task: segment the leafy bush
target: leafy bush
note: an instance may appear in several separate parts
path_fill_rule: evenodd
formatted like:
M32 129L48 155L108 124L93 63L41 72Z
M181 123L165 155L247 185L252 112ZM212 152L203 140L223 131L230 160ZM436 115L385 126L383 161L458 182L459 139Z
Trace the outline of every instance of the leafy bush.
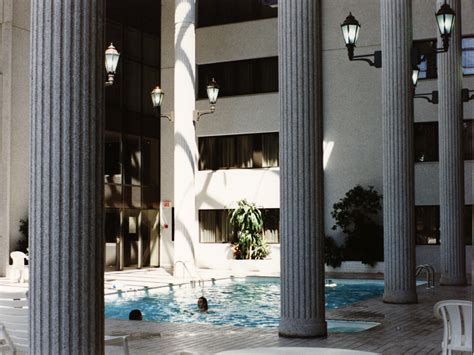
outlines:
M335 230L339 227L346 236L345 243L343 248L344 260L359 260L363 263L373 266L378 261L383 261L383 228L374 220L382 209L381 201L382 197L371 185L366 189L359 185L357 185L347 192L344 198L333 205L333 211L330 213L335 220L335 225L331 228Z
M26 254L27 254L28 250L28 231L29 225L28 218L24 219L19 220L19 231L21 235L20 239L17 242L16 251L20 251Z
M325 264L334 268L341 266L343 258L343 248L337 245L333 238L325 235L324 244L324 256Z
M229 211L229 221L237 230L238 241L234 245L234 255L236 259L264 259L269 253L269 249L262 236L263 228L263 220L261 211L257 208L255 204L248 202L244 199L237 202L237 208Z

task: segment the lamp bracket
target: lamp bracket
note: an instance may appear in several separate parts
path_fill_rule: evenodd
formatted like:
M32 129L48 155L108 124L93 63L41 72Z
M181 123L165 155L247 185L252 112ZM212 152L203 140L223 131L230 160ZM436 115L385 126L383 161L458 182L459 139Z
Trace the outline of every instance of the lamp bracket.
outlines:
M376 51L372 54L356 55L354 55L354 46L350 45L352 46L347 46L349 60L354 61L363 61L376 68L381 68L382 66L382 51ZM373 60L367 59L373 56Z
M474 95L470 95L470 93L474 93L474 90L470 90L466 88L464 88L461 90L461 94L462 102L469 102L469 101L474 99Z
M210 108L210 110L204 111L194 110L193 113L193 120L194 122L198 122L202 116L210 114L213 114L215 111L215 105L211 105Z
M416 98L423 99L427 100L429 103L435 104L438 104L439 102L439 98L438 91L433 91L430 93L426 93L416 94L413 96L416 100Z

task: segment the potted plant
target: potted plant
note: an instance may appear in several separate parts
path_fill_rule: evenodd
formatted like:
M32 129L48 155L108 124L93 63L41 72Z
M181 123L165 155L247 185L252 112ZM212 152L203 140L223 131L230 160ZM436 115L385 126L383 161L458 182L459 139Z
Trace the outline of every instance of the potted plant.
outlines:
M234 257L237 259L264 259L269 253L269 249L263 238L263 220L261 211L253 204L244 199L237 202L237 207L229 211L229 221L235 228L237 232L237 241L234 245Z

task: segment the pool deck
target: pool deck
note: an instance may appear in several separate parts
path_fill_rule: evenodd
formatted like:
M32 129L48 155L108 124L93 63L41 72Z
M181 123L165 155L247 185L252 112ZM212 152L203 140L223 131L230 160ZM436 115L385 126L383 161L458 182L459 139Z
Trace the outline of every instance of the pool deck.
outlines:
M443 327L442 321L433 317L433 306L438 300L455 299L471 300L471 286L461 287L449 287L437 286L433 289L425 289L425 285L417 288L419 301L417 304L405 305L384 304L380 297L364 301L341 308L328 311L326 315L327 319L363 320L380 322L381 326L359 333L329 334L327 338L305 339L296 339L280 338L276 330L195 324L178 324L141 321L115 320L109 319L105 321L106 334L116 335L129 334L130 354L210 354L227 350L261 347L313 347L336 348L369 351L386 354L439 354L441 350L441 343ZM119 289L129 292L146 287L168 287L170 283L177 284L189 284L190 280L177 280L163 269L145 269L116 272L105 272L104 290L106 294L115 293ZM231 274L229 271L199 270L200 277L204 280L228 278ZM0 287L2 291L27 289L28 284L16 284L4 278L0 278ZM106 347L106 354L121 354L120 349L115 347ZM370 275L348 275L353 277L374 278Z
M433 306L438 300L453 299L471 299L471 286L461 287L449 287L437 286L433 289L426 289L424 285L417 288L419 303L409 305L395 305L382 303L381 296L327 312L326 319L363 320L381 322L380 326L370 330L358 333L330 334L327 338L307 339L296 339L280 338L276 330L195 324L178 324L106 319L106 334L130 334L130 348L132 354L211 354L222 351L247 348L266 347L310 347L341 348L376 352L386 354L440 354L443 328L442 321L434 318ZM205 275L200 271L203 278L224 278L230 275L226 271L218 275L211 272ZM109 348L108 353L113 355L115 349ZM349 275L353 277L361 275Z

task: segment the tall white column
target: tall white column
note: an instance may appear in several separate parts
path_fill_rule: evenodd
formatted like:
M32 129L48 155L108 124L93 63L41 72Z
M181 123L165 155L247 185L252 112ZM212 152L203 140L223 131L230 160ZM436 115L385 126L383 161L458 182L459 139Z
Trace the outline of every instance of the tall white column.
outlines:
M321 0L279 0L279 61L280 135L281 208L280 212L281 220L280 228L281 238L281 315L279 335L289 337L308 337L325 336L327 332L325 317L323 244L324 240L323 207L323 161L321 75Z
M440 283L446 285L466 285L465 247L463 218L464 210L464 165L462 143L463 107L461 97L462 82L461 13L461 0L447 0L446 2L452 7L456 14L454 26L452 33L448 53L438 54L438 80L439 100L438 109L439 131L439 170L440 192L440 226L441 278ZM438 9L445 1L438 0L437 5ZM438 35L438 46L441 46L442 40Z
M381 0L381 11L382 57L383 137L383 196L385 283L384 302L393 303L417 303L415 272L415 266L414 181L413 131L413 104L411 74L412 70L411 60L412 32L411 0Z
M104 291L103 278L104 268L103 197L103 134L104 49L103 40L104 4L102 0L78 0L72 1L38 0L32 2L31 67L30 164L30 291L30 353L41 354L100 354L104 352Z
M194 267L195 256L194 245L197 239L197 223L195 207L195 174L197 167L197 150L193 114L195 106L195 0L176 0L175 5L175 61L174 84L175 101L174 106L174 136L175 140L174 157L174 203L175 209L174 274L178 277L188 277Z

